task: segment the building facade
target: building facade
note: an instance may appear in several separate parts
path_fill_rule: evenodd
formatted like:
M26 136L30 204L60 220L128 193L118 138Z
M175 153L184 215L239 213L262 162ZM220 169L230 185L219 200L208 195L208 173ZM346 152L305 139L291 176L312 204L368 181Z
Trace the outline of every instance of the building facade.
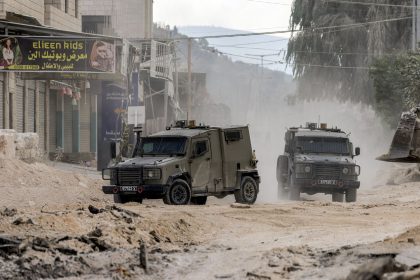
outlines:
M122 73L127 73L127 64L120 62L125 59L122 54L123 44L122 39L106 36L105 40L112 40L118 45L115 59L119 61L115 74L78 74L48 73L41 71L34 73L11 71L0 72L0 129L14 129L19 132L36 132L40 138L40 150L52 159L60 152L63 160L74 162L94 160L97 154L98 124L97 104L102 92L102 82L107 81L120 81L125 79ZM72 38L81 38L89 36L93 36L82 33L82 21L80 13L80 0L0 0L0 30L6 37L23 36L48 36Z
M127 39L149 39L152 37L153 21L153 0L80 0L80 8L85 32L115 36L121 37Z

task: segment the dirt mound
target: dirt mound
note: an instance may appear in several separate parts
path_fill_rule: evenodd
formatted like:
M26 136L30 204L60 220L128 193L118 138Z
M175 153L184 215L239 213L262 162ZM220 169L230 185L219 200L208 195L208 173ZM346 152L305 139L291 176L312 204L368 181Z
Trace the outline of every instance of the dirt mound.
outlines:
M28 163L18 160L0 160L0 190L2 194L0 201L0 205L4 206L23 207L29 206L34 207L41 206L45 204L69 204L81 202L98 201L106 198L102 193L101 188L102 180L97 180L89 178L80 174L62 171L40 162Z
M401 166L397 165L389 174L388 182L387 183L392 185L396 185L413 182L420 182L420 165L416 164L409 164L411 165L405 164L407 165L401 167Z

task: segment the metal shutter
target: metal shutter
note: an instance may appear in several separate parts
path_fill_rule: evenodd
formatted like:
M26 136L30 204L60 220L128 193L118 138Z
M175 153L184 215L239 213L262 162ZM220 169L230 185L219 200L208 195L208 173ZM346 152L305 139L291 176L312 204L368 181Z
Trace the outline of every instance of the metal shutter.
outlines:
M16 92L15 96L16 106L16 110L15 114L16 120L16 128L17 132L24 132L24 109L25 111L24 104L24 94L25 90L24 85L24 81L18 78L16 80Z
M35 82L36 81L30 80L27 81L28 91L28 127L27 125L28 131L26 132L35 132L35 105L36 107L35 100Z
M71 153L72 151L72 108L73 110L72 100L73 99L68 96L64 96L64 152L67 153Z
M49 122L50 120L49 135L49 151L51 152L55 152L57 147L57 138L56 140L57 133L57 129L56 125L57 119L57 111L56 113L57 105L57 91L51 90L50 93L49 97L50 109L49 107L50 112L49 113L50 117Z
M4 128L3 119L3 105L4 107L3 100L4 89L3 86L3 76L0 72L1 81L0 79L0 129L2 129Z
M80 118L79 116L80 122L80 152L90 152L90 97L86 96L85 97L83 93L82 99L77 102L80 102Z

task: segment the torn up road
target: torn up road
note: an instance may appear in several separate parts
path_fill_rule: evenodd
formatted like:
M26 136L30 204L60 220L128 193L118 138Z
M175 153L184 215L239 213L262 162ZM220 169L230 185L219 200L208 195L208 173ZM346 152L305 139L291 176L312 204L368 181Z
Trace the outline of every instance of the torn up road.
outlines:
M167 206L158 201L146 201L142 204L115 205L100 193L100 181L84 178L82 174L60 171L59 179L68 183L69 190L63 191L64 197L60 197L59 185L52 180L55 203L44 200L49 187L43 184L41 195L34 188L45 179L36 177L38 173L51 177L52 168L39 165L25 168L25 172L37 168L43 172L33 172L31 182L21 177L17 192L13 192L14 182L2 180L0 188L6 195L1 198L0 219L0 279L33 279L54 278L77 279L294 279L367 279L374 274L377 279L412 279L420 262L420 200L419 183L378 187L367 191L362 189L357 203L347 204L318 201L282 202L275 204L257 204L250 207L231 207L229 202L210 200L207 206ZM93 188L85 188L87 183ZM71 188L78 190L72 194Z

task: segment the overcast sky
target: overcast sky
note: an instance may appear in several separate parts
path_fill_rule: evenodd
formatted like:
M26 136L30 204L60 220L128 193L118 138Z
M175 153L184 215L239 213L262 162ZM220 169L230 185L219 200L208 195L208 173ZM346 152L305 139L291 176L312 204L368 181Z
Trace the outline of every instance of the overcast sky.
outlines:
M290 5L293 0L211 0L154 0L154 22L167 24L171 26L206 25L230 28L234 29L250 31L269 31L286 29L288 26L290 11Z

